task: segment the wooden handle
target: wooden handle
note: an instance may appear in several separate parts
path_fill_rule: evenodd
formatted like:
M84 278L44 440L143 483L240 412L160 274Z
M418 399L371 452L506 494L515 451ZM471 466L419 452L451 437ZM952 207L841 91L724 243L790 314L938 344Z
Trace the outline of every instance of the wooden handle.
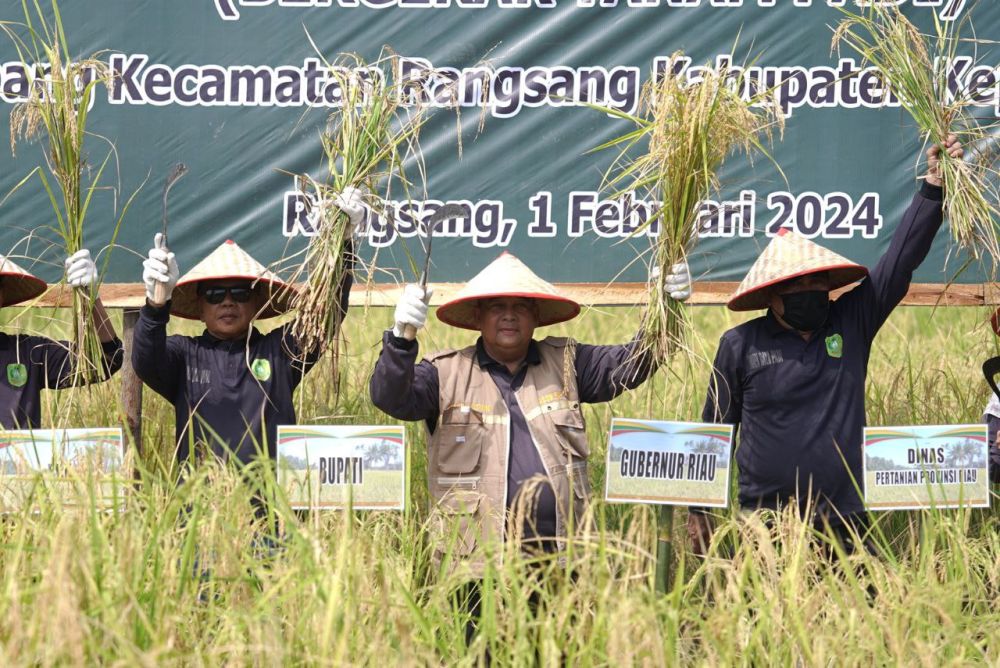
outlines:
M158 306L162 306L166 304L170 296L167 291L167 284L157 281L154 287L154 291L153 302Z
M160 307L164 306L169 299L170 295L167 289L167 284L159 281L157 281L154 286L152 302L154 306ZM158 241L157 248L168 254L169 252L167 245L166 233ZM169 265L168 270L169 273Z
M417 332L417 328L409 324L405 324L403 332L403 338L409 341L415 340Z

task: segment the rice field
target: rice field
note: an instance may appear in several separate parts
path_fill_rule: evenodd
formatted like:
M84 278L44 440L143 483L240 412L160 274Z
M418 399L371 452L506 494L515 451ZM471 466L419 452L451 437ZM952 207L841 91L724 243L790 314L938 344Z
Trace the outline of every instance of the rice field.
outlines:
M997 665L1000 656L1000 535L996 510L877 514L877 553L836 561L824 557L830 541L792 516L780 516L770 527L756 518L724 517L708 558L690 556L683 538L684 511L678 510L673 532L678 561L665 595L653 593L657 512L652 507L596 503L593 529L569 544L560 558L521 555L507 546L483 579L480 626L467 647L463 579L449 553L455 546L432 544L427 530L424 437L420 425L408 425L407 443L412 446L406 511L296 514L279 493L270 510L284 531L279 541L262 539L248 486L237 473L208 465L177 487L171 465L174 416L163 399L146 392L139 480L129 487L124 509L105 512L44 502L38 512L9 515L0 524L0 665L482 665L488 658L496 665ZM984 309L913 308L897 309L874 346L867 389L870 425L977 423L988 394L978 366L999 351ZM585 410L591 442L591 488L602 491L610 417L698 420L717 335L743 318L718 307L698 307L694 310L696 358L675 360L642 389ZM339 399L324 367L313 371L300 389L300 424L387 424L367 398L367 380L392 309L355 309L347 317ZM119 376L105 386L46 396L43 427L62 419L75 426L120 425ZM544 331L597 343L624 342L639 327L638 309L587 310L576 322ZM419 339L424 350L471 343L472 335L433 320ZM56 330L50 312L31 312L11 324L15 311L4 309L0 327ZM267 487L275 472L263 468L248 473ZM195 332L188 322L176 331Z

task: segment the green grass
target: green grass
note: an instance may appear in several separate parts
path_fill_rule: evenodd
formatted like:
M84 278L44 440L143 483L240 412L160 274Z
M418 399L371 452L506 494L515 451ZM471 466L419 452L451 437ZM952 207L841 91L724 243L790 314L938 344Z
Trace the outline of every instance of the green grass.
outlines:
M682 550L683 511L674 526L679 566L665 596L652 593L656 533L654 508L596 503L594 529L569 545L564 559L522 558L512 549L485 576L482 627L470 650L464 644L466 616L453 599L463 580L448 557L439 564L425 527L427 498L423 427L409 424L406 442L412 446L408 509L403 513L366 512L295 515L280 497L273 508L286 532L281 551L256 542L248 486L230 471L207 465L179 488L172 482L173 415L163 400L147 391L144 401L143 477L120 512L71 509L49 502L37 512L8 516L0 525L0 664L237 665L476 665L487 648L498 665L959 665L1000 663L1000 534L995 510L877 514L879 557L858 556L836 565L818 556L825 540L793 517L783 516L770 528L755 518L723 520L710 558L699 560ZM905 308L890 317L873 350L867 391L870 424L942 424L978 421L988 393L978 366L997 349L983 309ZM743 318L708 307L694 309L699 360L677 359L643 388L606 405L586 407L593 489L602 490L610 416L697 420L701 412L708 367L719 334ZM300 391L300 423L392 423L371 406L365 389L390 309L355 310L348 317L340 399L336 402L328 368L315 369ZM106 426L119 424L118 377L104 386L45 396L44 425ZM638 310L587 311L577 323L545 331L596 343L624 342L638 325ZM474 336L433 322L420 339L423 350L470 343ZM21 326L55 328L44 313L29 313Z

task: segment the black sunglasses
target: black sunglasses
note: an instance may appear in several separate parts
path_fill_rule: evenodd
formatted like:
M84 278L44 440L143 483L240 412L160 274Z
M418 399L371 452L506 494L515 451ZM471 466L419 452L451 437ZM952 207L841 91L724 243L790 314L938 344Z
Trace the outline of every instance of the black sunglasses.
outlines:
M244 303L248 302L252 293L252 288L244 286L239 287L211 287L205 288L199 291L201 295L207 303L214 305L220 304L225 300L227 293L235 303Z

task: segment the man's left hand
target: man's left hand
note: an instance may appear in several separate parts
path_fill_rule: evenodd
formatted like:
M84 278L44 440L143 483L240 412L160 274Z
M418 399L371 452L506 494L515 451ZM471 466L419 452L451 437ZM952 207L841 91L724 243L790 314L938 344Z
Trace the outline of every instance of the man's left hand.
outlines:
M335 196L333 200L335 206L347 215L349 221L344 231L345 237L349 238L353 236L355 230L364 218L365 213L364 202L365 190L349 186Z
M67 283L72 287L83 288L89 287L97 278L98 274L96 266L91 257L89 250L83 249L66 258L64 263Z
M926 177L927 182L933 186L942 187L942 179L939 156L942 147L936 143L926 151L928 169ZM945 142L944 147L949 157L953 159L962 159L964 154L964 150L956 135L950 134Z
M663 277L663 292L676 301L685 301L691 296L691 280L689 267L686 261L682 261L673 265L670 272ZM654 283L660 278L660 272L659 267L653 267L650 273L650 283Z

